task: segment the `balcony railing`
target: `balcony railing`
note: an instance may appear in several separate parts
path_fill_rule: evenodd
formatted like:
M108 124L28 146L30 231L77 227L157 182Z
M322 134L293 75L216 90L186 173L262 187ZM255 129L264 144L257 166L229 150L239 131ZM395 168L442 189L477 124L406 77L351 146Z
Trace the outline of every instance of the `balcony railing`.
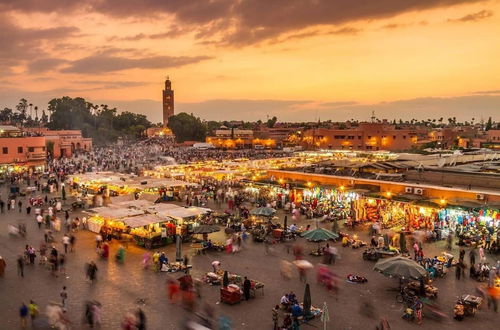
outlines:
M30 160L42 160L46 158L46 153L44 152L39 152L35 153L33 152L28 152L30 153L27 153L27 159Z

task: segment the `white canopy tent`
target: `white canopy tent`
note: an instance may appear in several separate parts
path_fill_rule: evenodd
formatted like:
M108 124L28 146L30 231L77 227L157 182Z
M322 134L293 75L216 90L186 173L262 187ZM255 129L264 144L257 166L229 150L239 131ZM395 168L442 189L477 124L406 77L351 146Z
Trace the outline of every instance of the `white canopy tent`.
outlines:
M143 215L133 217L129 217L121 219L119 220L122 222L127 226L131 227L132 228L136 228L152 224L163 222L166 220L162 218L152 214L145 214Z

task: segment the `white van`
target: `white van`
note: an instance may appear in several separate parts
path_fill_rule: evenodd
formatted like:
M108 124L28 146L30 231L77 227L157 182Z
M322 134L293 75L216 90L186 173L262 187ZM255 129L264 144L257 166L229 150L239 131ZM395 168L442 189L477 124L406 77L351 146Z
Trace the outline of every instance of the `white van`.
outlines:
M210 143L195 143L194 145L193 143L193 148L199 150L203 150L214 149L214 145Z

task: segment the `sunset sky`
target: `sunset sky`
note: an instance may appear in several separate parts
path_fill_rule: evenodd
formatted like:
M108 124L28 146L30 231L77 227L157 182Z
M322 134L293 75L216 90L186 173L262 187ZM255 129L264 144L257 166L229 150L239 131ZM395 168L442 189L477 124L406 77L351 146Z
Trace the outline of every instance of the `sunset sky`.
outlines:
M159 122L161 117L161 91L166 75L170 76L175 91L176 111L191 112L207 120L243 119L256 120L275 115L282 121L369 119L372 110L381 118L423 119L455 116L462 120L488 118L500 120L500 1L433 0L109 0L0 0L0 107L14 107L20 96L44 109L50 97L81 96L94 103L104 103L126 110L147 114L150 121Z

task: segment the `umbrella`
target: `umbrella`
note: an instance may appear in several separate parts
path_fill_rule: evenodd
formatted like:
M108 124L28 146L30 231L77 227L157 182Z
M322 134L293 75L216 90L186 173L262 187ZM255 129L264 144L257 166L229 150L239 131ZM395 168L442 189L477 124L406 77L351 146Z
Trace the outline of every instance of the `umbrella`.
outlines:
M414 261L410 259L402 257L393 257L388 259L384 259L377 262L374 267L374 270L378 271L383 274L390 277L398 277L401 279L421 279L427 275L427 271L420 265Z
M308 283L307 283L305 288L303 304L303 310L304 316L307 320L310 317L311 313L311 298L310 287Z
M300 235L310 241L317 242L332 240L339 238L339 235L333 232L326 229L320 228L315 228L317 229L307 231Z
M196 234L207 234L216 232L220 231L220 228L215 226L209 225L201 225L193 229L193 233Z
M223 280L223 287L227 287L229 285L229 281L228 272L226 271L224 271Z
M253 209L249 212L253 215L260 216L264 216L268 217L273 216L276 212L276 210L272 208L268 207L261 207Z

